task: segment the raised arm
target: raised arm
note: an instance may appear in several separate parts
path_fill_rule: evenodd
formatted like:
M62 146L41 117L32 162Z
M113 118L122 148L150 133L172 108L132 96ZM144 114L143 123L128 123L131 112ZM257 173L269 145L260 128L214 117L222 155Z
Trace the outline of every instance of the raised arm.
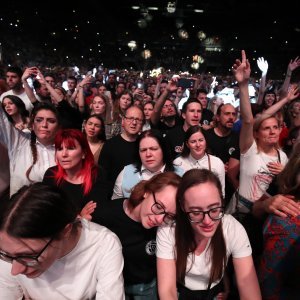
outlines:
M293 71L300 66L300 58L298 57L296 57L293 61L292 58L288 65L285 79L283 84L281 88L280 89L280 94L284 96L287 94L292 74Z
M244 50L242 50L242 61L238 59L235 62L232 68L236 81L238 82L240 95L240 109L241 113L242 123L240 134L240 152L245 153L251 146L254 140L253 133L253 117L250 102L248 88L248 83L250 76L251 70L249 62L246 57L246 54Z
M264 120L272 116L277 112L286 104L290 102L299 96L299 88L295 86L296 87L291 88L286 96L276 103L271 106L260 114L258 116L255 120L254 123L254 127L258 124L259 124Z
M153 112L151 116L151 123L154 125L158 124L158 123L160 119L162 109L164 104L167 99L169 92L172 92L177 90L177 84L176 86L177 78L176 80L175 78L170 80L166 88L157 100L155 104Z
M257 64L262 73L260 81L260 85L258 95L257 104L260 105L262 104L263 98L264 93L266 89L266 77L268 69L268 62L262 57L261 57L257 59Z
M34 93L32 88L29 85L27 79L31 77L32 75L36 76L38 72L38 70L36 67L32 67L30 68L26 68L23 74L21 79L22 81L23 86L26 94L31 102L32 103L34 103L38 101Z

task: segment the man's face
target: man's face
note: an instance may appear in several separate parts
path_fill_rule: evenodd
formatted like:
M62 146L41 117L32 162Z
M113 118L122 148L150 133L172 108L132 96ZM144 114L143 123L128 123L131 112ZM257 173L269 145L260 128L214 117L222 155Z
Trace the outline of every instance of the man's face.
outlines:
M139 132L141 132L144 120L144 116L142 111L137 107L135 106L134 106L127 108L125 116L122 121L122 125L126 134L131 135L131 136L138 135Z
M196 125L199 125L200 121L202 117L202 111L201 104L199 103L193 102L189 104L188 105L185 113L182 113L182 117L184 118L185 122L185 123L188 127Z
M237 115L234 107L230 104L225 104L221 109L220 115L217 115L218 126L219 126L230 129L232 128L235 121L236 121Z
M166 100L164 105L163 106L162 111L161 113L162 117L169 117L173 116L172 117L176 115L176 111L173 103L171 100Z
M10 89L14 89L21 85L21 78L18 76L19 75L13 72L7 72L6 75L6 80L7 84Z
M200 102L201 103L203 108L207 108L207 103L208 103L207 99L207 95L204 93L200 92L197 97L197 98Z

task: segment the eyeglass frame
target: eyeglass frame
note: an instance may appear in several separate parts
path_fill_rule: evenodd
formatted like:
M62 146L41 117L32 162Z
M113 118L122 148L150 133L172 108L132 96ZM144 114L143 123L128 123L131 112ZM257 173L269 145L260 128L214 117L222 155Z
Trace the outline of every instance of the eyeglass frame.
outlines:
M217 221L223 218L225 213L225 207L223 206L218 206L205 211L198 210L190 211L184 211L185 214L187 214L187 216L190 222L193 223L202 223L204 219L206 214L207 214L210 219L214 221ZM197 221L191 220L190 214L195 212L198 213L202 213L202 217L203 216L201 221ZM222 214L221 216L217 218L213 218L210 216L210 212L216 209L221 209Z
M164 223L167 224L173 223L175 222L176 214L171 214L165 211L165 209L156 199L155 194L156 193L152 192L154 203L151 207L151 211L156 215L164 215L163 220ZM157 206L156 207L158 206L160 211L161 210L163 211L160 213L155 212L153 208L153 207ZM169 217L171 222L166 222L165 218L168 217Z
M52 237L46 244L42 249L37 255L27 255L13 256L9 255L2 251L0 251L0 259L4 261L9 263L13 263L14 260L23 265L28 267L32 267L36 266L40 264L40 262L38 259L43 253L51 243L54 239L54 237ZM31 262L26 262L21 260L28 258L26 259L30 259L34 260ZM7 260L5 259L3 259L3 257L8 258Z
M136 121L137 124L143 124L144 120L142 119L132 117L128 117L124 116L123 117L128 123L129 121L129 124L133 123L133 121Z

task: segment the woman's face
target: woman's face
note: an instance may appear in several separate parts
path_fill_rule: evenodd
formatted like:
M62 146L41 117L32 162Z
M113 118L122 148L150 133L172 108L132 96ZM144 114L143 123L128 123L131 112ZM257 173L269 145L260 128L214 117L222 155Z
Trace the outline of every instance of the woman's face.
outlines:
M129 94L123 94L120 98L119 103L121 110L126 111L127 109L131 104L131 98Z
M255 132L255 136L257 140L259 145L266 146L273 146L277 144L279 140L280 130L280 128L278 122L276 118L268 118L261 123L258 130Z
M17 107L12 100L8 98L4 98L3 100L3 104L4 108L8 115L13 116L17 114L18 114L18 109Z
M43 109L39 110L34 118L33 123L33 129L39 142L43 144L44 145L49 145L54 143L54 139L59 126L58 121L55 114L52 111L48 110Z
M106 104L104 100L104 99L100 98L102 97L96 96L93 100L91 104L91 107L92 113L98 114L102 114L104 113L106 108Z
M205 153L206 149L206 141L204 136L201 132L197 132L193 134L192 134L188 140L186 145L190 150L190 152L193 158L197 159L197 160L203 157Z
M71 172L76 172L82 169L82 159L84 159L84 153L80 145L77 140L74 139L74 145L67 145L64 143L62 143L61 147L56 149L56 157L57 163L59 163L64 170Z
M219 192L217 188L214 184L208 182L206 183L202 183L191 187L186 190L184 194L184 203L183 207L185 212L195 212L193 213L196 217L199 211L207 211L214 208L222 206L221 198ZM196 238L202 239L211 238L214 234L220 222L220 220L215 221L210 218L208 214L205 214L202 222L198 223L190 223L195 233Z
M84 128L86 133L87 137L92 138L93 138L97 137L100 133L102 129L102 125L100 120L99 119L95 117L90 117L85 124Z
M143 110L144 112L145 118L146 120L150 120L152 114L154 109L152 104L150 103L146 103L144 106Z
M176 212L176 200L175 202L176 196L177 188L170 185L168 185L159 191L156 191L153 196L153 193L145 193L143 202L140 205L140 220L144 228L149 229L158 226L163 225L164 221L165 214L156 214L153 212L163 211L170 215L175 216ZM157 210L154 205L158 206L159 210ZM155 195L155 200L154 198Z
M56 240L52 240L52 242L50 238L41 239L21 238L15 238L2 231L0 234L0 247L1 251L10 256L16 257L23 256L36 256L40 254L40 256L38 258L38 265L30 267L26 266L15 260L12 261L11 274L14 276L21 274L26 276L28 278L37 278L47 270L57 259L61 257L63 252L62 241Z
M145 137L140 141L139 148L139 153L143 166L147 169L152 172L156 172L160 170L164 164L163 159L163 153L161 148L159 144L155 138L151 137Z
M273 94L266 94L264 99L265 105L267 108L273 105L276 99L276 96Z

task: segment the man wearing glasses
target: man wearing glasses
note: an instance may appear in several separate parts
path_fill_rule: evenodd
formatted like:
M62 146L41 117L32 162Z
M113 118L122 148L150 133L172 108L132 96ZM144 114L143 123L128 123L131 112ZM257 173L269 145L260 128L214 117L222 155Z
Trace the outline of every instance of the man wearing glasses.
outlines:
M144 123L144 113L139 107L135 106L130 106L126 111L125 116L123 116L122 122L123 132L120 134L106 141L103 147L98 161L99 165L103 167L107 175L107 179L109 183L111 192L112 192L114 184L118 175L122 171L123 167L134 162L137 154L136 150L138 146L136 142L138 135L141 131Z

